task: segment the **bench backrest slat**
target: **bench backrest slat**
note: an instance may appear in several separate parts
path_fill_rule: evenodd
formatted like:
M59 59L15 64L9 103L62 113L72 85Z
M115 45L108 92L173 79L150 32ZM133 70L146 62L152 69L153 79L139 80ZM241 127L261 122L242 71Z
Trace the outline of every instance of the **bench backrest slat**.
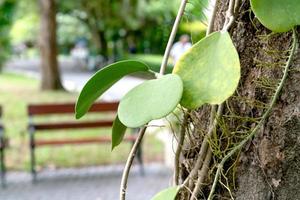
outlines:
M89 128L106 127L110 127L113 125L113 121L111 120L109 121L102 121L84 122L75 122L57 123L44 123L32 124L32 127L36 130L50 130L69 129L78 129Z
M65 114L75 113L75 104L73 103L67 103L63 104L35 104L28 105L28 114L32 116L35 115L41 115L56 114L60 114L67 113ZM101 103L96 103L90 108L89 112L94 112L117 111L118 106L119 102L99 102Z

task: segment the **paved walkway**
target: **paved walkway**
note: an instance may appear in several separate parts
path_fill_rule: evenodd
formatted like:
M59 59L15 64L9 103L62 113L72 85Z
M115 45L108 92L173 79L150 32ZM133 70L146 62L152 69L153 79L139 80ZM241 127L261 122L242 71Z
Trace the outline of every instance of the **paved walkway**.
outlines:
M77 66L75 62L70 59L60 59L60 62L59 62L62 80L63 85L66 90L74 92L80 92L82 88L87 81L95 72L91 72L83 71ZM143 79L130 76L126 76L109 89L102 97L102 100L109 101L119 100L130 90L137 85L143 82ZM19 60L12 60L7 63L4 69L5 71L10 72L22 74L35 78L40 79L40 69L39 65L40 61L37 59L26 60L22 60L18 59Z
M0 199L3 200L118 200L119 188L123 166L107 166L105 167L94 167L79 169L64 169L53 171L45 171L38 174L39 179L38 183L34 184L31 183L30 174L22 172L10 172L8 175L8 186L4 189L0 188ZM155 164L147 165L145 171L146 173L144 177L140 175L138 166L133 167L129 180L127 195L127 200L148 200L161 190L169 186L169 183L171 179L171 172L166 168L161 165Z

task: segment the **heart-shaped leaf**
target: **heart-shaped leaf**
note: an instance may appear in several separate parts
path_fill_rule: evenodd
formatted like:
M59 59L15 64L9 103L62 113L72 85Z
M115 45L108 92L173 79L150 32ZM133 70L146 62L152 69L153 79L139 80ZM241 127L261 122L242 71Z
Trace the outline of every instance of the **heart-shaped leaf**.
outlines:
M142 126L146 124L150 121L155 119L159 119L166 116L175 109L181 99L183 88L182 82L179 76L174 74L170 74L161 77L158 79L146 81L143 83L137 86L127 93L121 101L119 105L118 111L118 115L121 122L126 126L132 128L136 128Z
M290 30L295 26L300 24L300 17L299 13L300 7L300 1L298 0L251 0L251 5L252 9L256 16L263 25L274 32L286 32Z
M163 190L154 196L151 200L174 200L178 192L178 188L179 190L178 186L174 186L176 187L171 187L164 190Z
M106 91L113 85L123 77L129 74L140 71L148 71L149 67L145 64L139 61L131 60L125 60L127 61L122 61L114 63L98 71L95 75L90 78L83 88L81 92L77 101L75 111L76 109L76 118L78 119L84 115L89 109L94 102Z
M174 68L173 73L178 74L181 78L183 82L183 88L184 86L183 95L180 104L189 109L195 109L206 103L213 104L220 104L232 95L237 87L240 77L240 64L238 54L233 44L228 32L215 32L198 42L179 59Z
M123 124L120 121L118 117L117 115L113 123L112 130L112 150L121 143L124 137L127 127Z

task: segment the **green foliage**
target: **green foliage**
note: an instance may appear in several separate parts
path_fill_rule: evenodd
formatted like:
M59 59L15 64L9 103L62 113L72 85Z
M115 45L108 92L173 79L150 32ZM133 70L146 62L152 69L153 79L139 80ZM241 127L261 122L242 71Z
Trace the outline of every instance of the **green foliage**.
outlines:
M9 31L12 23L14 11L15 11L15 1L13 0L5 0L0 2L0 70L1 72L1 67L3 63L4 63L8 56L10 51L10 44Z
M166 21L173 20L173 17L176 15L177 11L178 6L179 8L180 1L178 0L173 0L172 4L169 3L169 0L158 0L160 1L155 0L151 0L147 2L145 0L141 0L140 5L139 3L140 15L143 15L147 18L151 20L154 20L158 22L162 22Z
M152 53L163 53L163 49L166 45L170 31L169 26L172 22L176 14L177 6L180 2L180 0L173 0L171 5L168 0L157 1L157 0L138 0L131 1L109 0L80 0L76 1L70 0L66 0L58 2L59 13L67 14L77 18L81 21L86 24L89 30L93 35L93 40L92 44L97 50L97 52L105 56L110 56L112 53L111 49L106 50L100 46L112 41L124 42L124 47L118 47L125 51L128 49L126 40L131 38L136 47L139 52L149 51Z
M129 74L140 71L148 71L149 69L147 65L138 61L128 60L126 61L121 61L110 65L100 70L86 83L81 92L78 98L76 105L76 119L81 118L89 109L95 100L97 100L102 94L123 77Z
M32 12L30 12L25 15L15 20L15 21L10 32L10 34L12 41L14 44L18 44L24 42L31 42L35 43L37 40L37 36L39 33L39 18L38 13Z
M112 150L121 143L124 137L127 127L123 124L121 123L117 115L116 117L113 124L112 131Z
M275 32L286 32L290 30L295 26L300 24L300 17L299 13L300 7L300 1L298 0L284 0L286 1L278 0L251 0L251 6L256 16L262 24L268 28L269 29Z
M213 104L220 104L233 94L238 84L240 77L240 66L238 54L233 44L228 32L215 32L197 43L179 59L174 68L173 73L177 74L182 78L184 87L183 96L181 101L181 105L189 109L195 109L206 103Z
M164 190L163 190L154 196L151 200L174 200L177 194L179 189L178 186L174 186L176 187L171 187Z
M182 22L182 26L181 24L180 30L186 33L190 33L191 35L192 44L197 42L206 36L206 25L202 23L199 21L193 21L195 22L183 23Z
M147 81L137 86L127 93L121 101L118 110L118 114L121 122L128 127L134 128L142 126L146 124L152 120L159 119L166 116L174 110L178 104L181 98L183 89L182 82L179 76L174 74L169 74L154 80Z
M16 2L14 17L14 20L9 34L11 38L12 43L14 44L18 44L22 42L26 42L35 43L37 42L37 36L39 32L39 12L38 3L34 1L30 0L21 0Z
M207 13L209 12L206 12L207 8L208 8L209 0L189 0L185 10L185 15L188 17L189 21L200 21L206 23L207 23Z
M77 18L71 15L64 14L60 13L58 13L56 17L58 26L57 31L57 41L60 48L59 50L64 52L62 53L69 53L70 49L78 40L79 39L83 38L88 40L89 41L91 40L92 36L90 31L86 25L86 24L81 21Z
M75 1L71 0L66 0L64 1L59 1L58 4L59 12L72 15L76 17L88 25L92 33L93 32L102 31L110 32L108 36L112 36L116 33L118 33L121 28L132 30L135 30L140 27L141 18L137 17L137 11L138 3L130 1L126 2L115 0L88 0L90 1L82 0Z

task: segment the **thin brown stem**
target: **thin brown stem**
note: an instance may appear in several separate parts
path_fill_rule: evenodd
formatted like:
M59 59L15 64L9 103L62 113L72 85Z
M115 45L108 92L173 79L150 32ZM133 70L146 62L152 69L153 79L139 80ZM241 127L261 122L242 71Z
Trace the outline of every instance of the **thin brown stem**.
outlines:
M212 158L212 152L210 148L207 151L205 160L204 161L202 168L198 176L198 179L192 194L191 199L197 199L197 197L199 194L201 190L202 185L207 175L209 170L209 166Z
M212 124L210 125L208 133L205 136L203 141L194 167L182 185L181 188L187 186L189 180L194 180L203 164L206 154L208 147L208 140L212 135L217 125L219 116L221 116L221 115L223 111L223 104L221 104L218 108L217 114L214 119ZM212 109L212 111L217 107L213 106ZM212 114L211 117L212 119Z

